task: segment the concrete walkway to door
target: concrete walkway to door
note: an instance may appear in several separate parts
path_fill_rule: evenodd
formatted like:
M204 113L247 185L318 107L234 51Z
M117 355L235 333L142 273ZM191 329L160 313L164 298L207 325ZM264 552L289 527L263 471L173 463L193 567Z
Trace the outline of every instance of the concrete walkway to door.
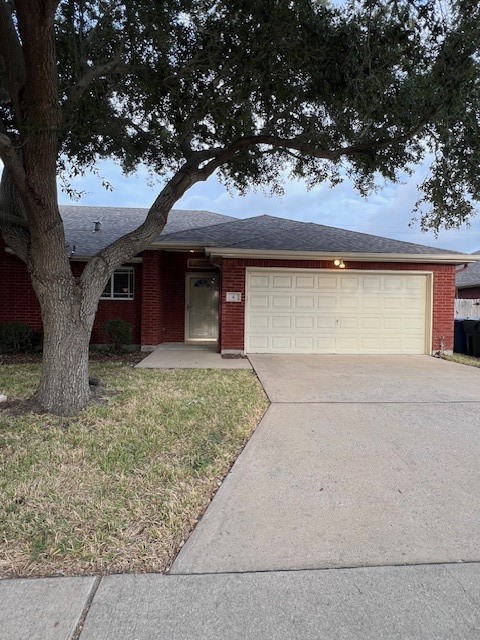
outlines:
M251 369L250 361L246 358L223 357L218 351L216 343L202 343L200 342L187 344L183 343L164 343L160 345L143 360L135 366L138 368L171 369Z
M287 356L259 355L249 358L273 403L172 567L172 573L211 573L480 561L480 393L480 370L425 356Z

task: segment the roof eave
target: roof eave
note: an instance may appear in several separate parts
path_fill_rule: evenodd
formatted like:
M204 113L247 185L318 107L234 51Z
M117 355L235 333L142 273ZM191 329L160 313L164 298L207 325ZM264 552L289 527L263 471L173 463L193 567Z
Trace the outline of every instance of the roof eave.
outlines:
M474 257L468 254L423 254L389 253L349 252L326 252L279 250L243 249L228 247L205 247L205 253L211 257L266 259L311 260L313 259L331 261L338 259L353 262L387 262L410 263L462 264L480 261L480 256Z
M147 249L153 250L164 249L162 250L183 251L204 251L205 244L192 242L188 243L184 242L163 242L159 240L152 243Z

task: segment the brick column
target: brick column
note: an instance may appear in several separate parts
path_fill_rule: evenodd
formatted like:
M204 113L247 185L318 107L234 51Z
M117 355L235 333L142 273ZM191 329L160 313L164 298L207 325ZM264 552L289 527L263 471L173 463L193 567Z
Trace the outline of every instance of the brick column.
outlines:
M142 296L141 319L141 342L142 350L150 350L159 344L163 341L161 295L161 255L159 251L143 251L142 280Z
M446 352L451 352L453 349L454 332L455 278L456 273L455 266L445 265L440 265L434 269L433 282L433 316L432 339L432 351L435 353L443 348Z
M222 263L222 276L220 312L221 316L220 329L220 336L221 352L227 352L231 351L238 352L244 352L245 310L245 265L239 261L232 259L224 259ZM239 292L243 295L241 302L226 302L226 291L233 292Z

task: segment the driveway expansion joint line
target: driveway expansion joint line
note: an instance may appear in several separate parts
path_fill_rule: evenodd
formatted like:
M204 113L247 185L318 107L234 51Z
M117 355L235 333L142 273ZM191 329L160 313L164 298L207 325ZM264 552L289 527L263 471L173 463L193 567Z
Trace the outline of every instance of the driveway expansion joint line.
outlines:
M457 404L474 404L472 405L480 404L480 401L470 400L452 400L448 401L444 400L430 401L425 401L421 400L415 401L404 401L400 400L394 401L366 401L360 400L356 401L336 400L330 401L271 401L271 404L290 405L296 405L315 404L322 405L326 404L333 405L337 404L356 405L399 404L409 404L414 405L418 404L422 405Z
M320 572L335 571L347 571L361 569L403 568L436 566L445 567L449 567L474 564L480 565L480 556L478 560L452 561L437 561L418 563L409 563L377 564L338 566L312 567L271 569L248 570L242 571L223 571L179 573L170 573L165 575L173 577L179 576L184 577L212 576L269 574L282 573Z
M100 585L103 576L96 576L93 583L84 606L81 614L73 632L69 640L79 640L81 637L86 619L88 615L94 598Z

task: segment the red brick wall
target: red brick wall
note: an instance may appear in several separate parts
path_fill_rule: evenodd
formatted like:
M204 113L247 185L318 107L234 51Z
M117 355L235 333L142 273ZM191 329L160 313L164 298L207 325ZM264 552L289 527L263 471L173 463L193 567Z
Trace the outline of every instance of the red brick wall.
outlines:
M470 287L466 288L458 289L457 294L457 298L470 299L480 299L480 286L475 286L477 287Z
M24 263L17 257L5 251L3 242L0 235L0 271L2 279L2 284L0 296L0 323L17 321L26 323L35 330L41 330L42 326L40 307L35 293L32 287L29 274ZM91 342L95 344L105 343L105 337L101 335L100 326L105 320L119 317L132 323L133 327L133 340L134 344L140 344L140 330L142 287L142 265L136 263L134 279L135 287L134 300L104 300L100 301L93 328ZM76 277L80 275L84 267L84 263L78 262L72 262L72 271Z
M162 267L163 257L161 253L157 251L145 251L143 254L143 264L142 275L143 297L141 303L141 345L156 345L163 341L162 325L163 323L163 308L161 304L161 287Z
M317 269L332 268L332 263L324 261L259 260L224 259L222 265L221 311L222 315L221 336L221 350L244 350L245 285L245 267L259 267L308 268ZM347 264L348 269L356 270L428 271L433 272L433 310L432 351L438 351L442 338L445 350L453 350L453 333L455 282L455 265L441 265L390 263L352 262ZM225 294L228 291L242 292L242 303L225 303Z
M185 275L188 270L187 265L188 258L193 256L188 253L178 253L172 252L165 256L163 276L163 290L162 295L164 307L164 338L166 342L184 342L185 310Z
M34 330L41 330L42 324L39 303L31 284L30 277L25 265L18 257L6 252L4 243L0 234L0 270L1 278L0 301L0 323L16 321L26 323Z

